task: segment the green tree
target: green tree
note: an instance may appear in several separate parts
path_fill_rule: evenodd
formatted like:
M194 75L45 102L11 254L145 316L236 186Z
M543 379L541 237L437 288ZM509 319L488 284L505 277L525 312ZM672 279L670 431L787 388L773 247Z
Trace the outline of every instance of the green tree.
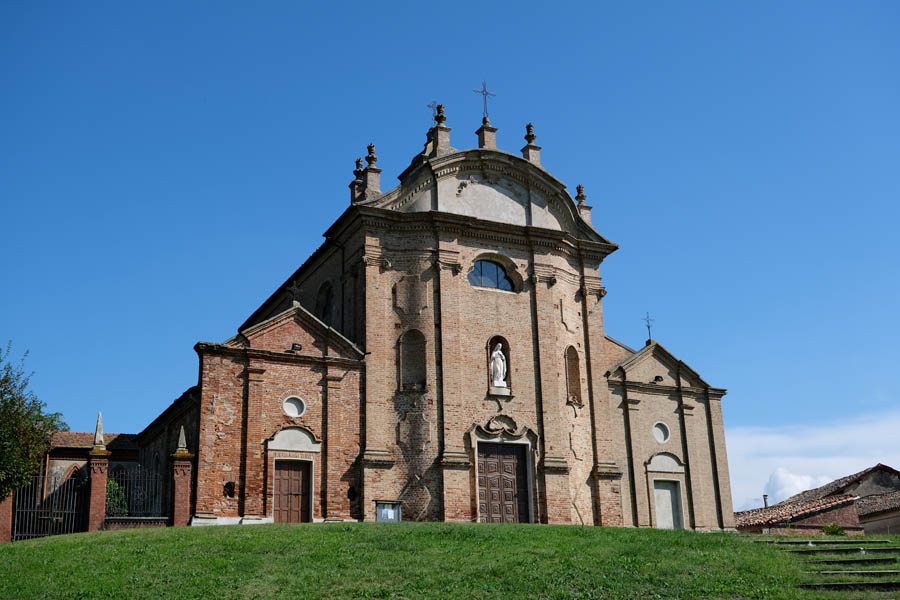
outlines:
M68 430L60 413L44 413L45 406L28 387L30 375L24 372L24 362L28 352L15 364L10 362L11 341L4 352L0 350L0 501L6 498L11 492L28 483L39 470L43 456L49 450L51 437L55 431Z

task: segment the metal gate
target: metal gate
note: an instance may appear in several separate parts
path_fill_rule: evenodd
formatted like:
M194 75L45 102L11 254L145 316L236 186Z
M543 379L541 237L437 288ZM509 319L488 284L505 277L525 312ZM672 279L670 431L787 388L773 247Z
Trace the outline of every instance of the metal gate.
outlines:
M14 541L85 531L89 482L88 478L72 476L65 479L48 477L38 475L33 478L32 483L14 492L13 505L13 525L12 540Z
M121 467L114 469L107 479L106 512L106 517L161 517L166 515L168 506L164 499L164 481L160 474L154 471L144 470L138 464L128 469Z

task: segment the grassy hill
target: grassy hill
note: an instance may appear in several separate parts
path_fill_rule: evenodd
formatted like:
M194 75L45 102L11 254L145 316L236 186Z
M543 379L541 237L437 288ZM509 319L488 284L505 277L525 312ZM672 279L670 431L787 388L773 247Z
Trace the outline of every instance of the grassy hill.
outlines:
M740 535L673 531L522 525L444 524L364 524L272 525L157 529L78 534L0 545L0 598L80 599L165 598L500 598L821 598L824 594L802 592L793 586L804 578L802 561Z

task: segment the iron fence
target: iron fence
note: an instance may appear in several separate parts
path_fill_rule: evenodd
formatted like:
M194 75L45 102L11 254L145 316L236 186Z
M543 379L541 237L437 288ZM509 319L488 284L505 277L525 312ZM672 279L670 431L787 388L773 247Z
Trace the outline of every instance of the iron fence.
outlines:
M37 474L31 483L14 492L13 501L13 525L12 540L16 541L60 534L79 532L85 530L89 481L87 477L69 477L64 480L59 477L47 477Z
M166 516L168 503L164 501L164 486L163 478L157 473L137 467L126 471L113 472L107 479L106 510L106 517L159 517Z

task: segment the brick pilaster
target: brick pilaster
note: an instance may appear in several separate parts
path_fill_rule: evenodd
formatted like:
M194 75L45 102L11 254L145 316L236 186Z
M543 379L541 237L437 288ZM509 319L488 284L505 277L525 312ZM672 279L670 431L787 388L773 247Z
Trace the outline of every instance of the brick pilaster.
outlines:
M326 520L334 520L339 521L350 517L350 511L349 500L346 493L342 487L340 474L343 456L346 451L344 442L345 416L346 408L341 401L341 390L344 373L333 367L329 367L326 377L326 401L325 445L324 459L321 466L322 475L325 479L322 512Z
M103 529L105 523L107 486L108 460L109 451L96 449L90 453L88 462L90 477L90 487L88 507L88 531L95 531Z
M173 463L173 470L172 474L173 482L172 526L185 526L190 523L191 509L192 454L184 452L177 452L172 455Z
M11 541L12 537L13 498L13 492L11 492L6 499L0 501L0 543L6 543Z
M263 454L264 426L260 419L265 391L265 375L266 369L262 367L262 361L251 360L246 372L248 388L245 419L246 427L244 434L246 439L245 450L243 480L243 496L242 517L256 517L265 515L264 483L264 458Z
M550 288L556 283L552 266L541 264L534 260L533 290L534 316L537 326L537 344L539 357L540 405L542 413L543 458L542 465L546 497L546 522L553 524L570 524L572 508L567 459L568 447L564 433L562 408L565 404L564 382L559 374L564 352L558 336L558 318Z

